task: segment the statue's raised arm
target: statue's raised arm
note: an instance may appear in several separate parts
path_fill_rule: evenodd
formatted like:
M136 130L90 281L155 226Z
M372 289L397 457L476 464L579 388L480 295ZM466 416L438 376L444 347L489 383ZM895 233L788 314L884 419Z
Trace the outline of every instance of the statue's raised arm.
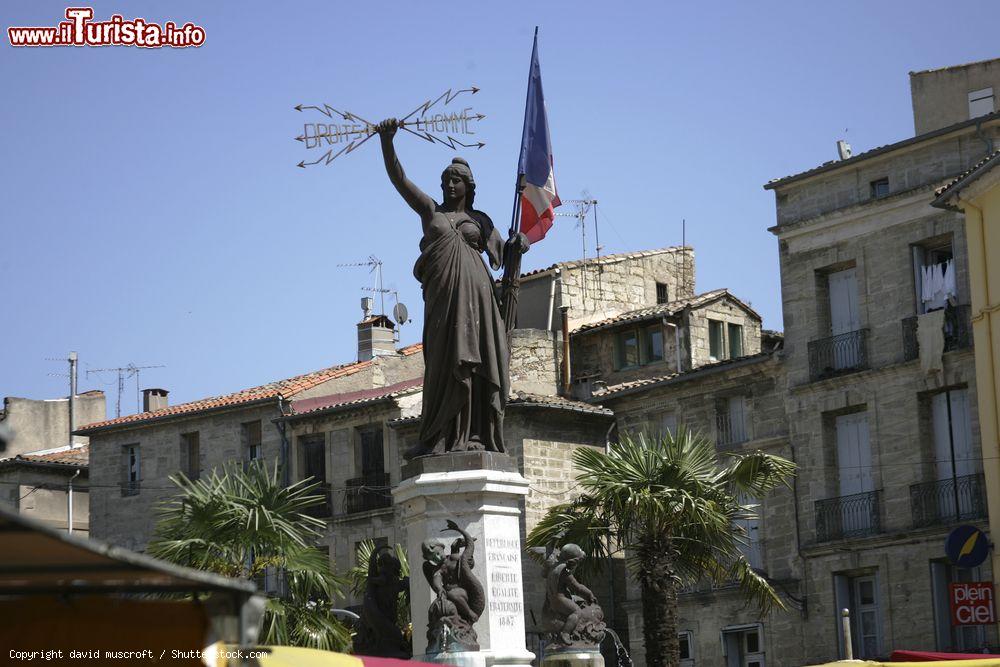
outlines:
M377 130L380 136L381 144L385 167L390 180L396 189L406 202L421 218L422 223L426 227L435 211L435 202L406 177L405 173L397 157L393 143L393 139L400 125L398 119L392 118L384 120L377 125Z

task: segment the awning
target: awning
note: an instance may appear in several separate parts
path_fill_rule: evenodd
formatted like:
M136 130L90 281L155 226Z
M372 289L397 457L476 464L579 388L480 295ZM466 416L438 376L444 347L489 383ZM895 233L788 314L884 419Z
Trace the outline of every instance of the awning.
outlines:
M180 566L94 540L69 535L6 509L0 507L0 595L27 595L95 593L161 593L220 592L247 599L257 591L253 583Z

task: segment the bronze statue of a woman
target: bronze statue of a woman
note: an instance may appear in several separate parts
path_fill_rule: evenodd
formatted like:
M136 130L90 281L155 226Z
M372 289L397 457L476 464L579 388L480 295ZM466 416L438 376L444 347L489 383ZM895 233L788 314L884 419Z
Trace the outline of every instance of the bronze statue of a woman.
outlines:
M509 356L505 325L500 314L493 277L481 258L484 251L494 271L500 267L505 245L488 215L473 208L476 187L469 164L457 156L442 174L443 204L438 204L407 179L396 155L392 140L400 124L396 119L387 119L378 125L384 161L390 181L409 206L421 217L423 236L413 273L422 286L425 305L423 339L425 363L421 429L418 444L405 453L406 458L457 451L482 450L504 452L502 422L509 389ZM530 244L520 232L507 241L523 253Z

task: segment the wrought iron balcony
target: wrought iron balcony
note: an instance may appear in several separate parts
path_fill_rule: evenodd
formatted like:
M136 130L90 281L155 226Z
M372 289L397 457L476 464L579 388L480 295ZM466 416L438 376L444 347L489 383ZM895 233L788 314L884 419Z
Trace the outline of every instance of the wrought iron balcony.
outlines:
M139 494L140 490L140 480L129 480L121 483L121 494L123 497L128 496L134 496Z
M879 490L816 501L815 506L817 541L821 542L874 535L881 532L879 501Z
M377 473L347 480L344 502L344 513L349 514L392 507L392 499L390 489L390 477L388 473Z
M973 342L971 315L971 306L967 305L960 305L945 308L944 341L944 352L973 347ZM902 319L902 333L904 356L905 362L919 357L919 344L917 336L917 327L918 315Z
M814 381L842 374L849 373L868 368L869 364L867 347L868 333L867 328L809 342L808 346L809 356L810 379Z
M936 525L943 525L977 519L986 519L987 513L984 479L983 474L975 474L909 486L913 527L918 528Z
M320 483L313 493L322 496L322 502L307 508L303 513L309 516L320 519L329 518L332 514L332 509L330 499L331 489L331 485L326 483Z
M717 445L720 448L729 448L748 441L751 439L747 415L740 415L734 418L732 414L727 411L722 411L726 408L720 408L716 415L716 423Z

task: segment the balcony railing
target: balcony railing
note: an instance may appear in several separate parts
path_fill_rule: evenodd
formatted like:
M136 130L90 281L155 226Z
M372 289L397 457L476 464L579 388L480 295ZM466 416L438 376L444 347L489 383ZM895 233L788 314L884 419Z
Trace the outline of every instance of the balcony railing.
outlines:
M967 305L952 306L945 308L944 341L944 352L973 347L973 340L971 318L971 306ZM917 329L918 315L902 319L902 333L904 356L904 360L909 361L919 357L919 344L917 336Z
M331 485L326 483L320 483L313 493L316 495L321 495L323 499L322 502L307 508L304 512L306 515L321 519L329 518L332 514L332 509L330 499L331 489Z
M810 371L810 377L813 381L868 368L869 364L867 347L868 332L867 328L817 340L808 343Z
M748 427L748 420L746 415L733 415L727 411L720 411L716 412L716 423L717 445L720 448L728 448L751 440L750 431Z
M140 480L129 480L121 483L121 496L134 496L139 494L140 490Z
M975 474L909 486L913 527L918 528L986 518L987 509L983 474Z
M350 514L385 508L392 507L392 499L390 489L390 478L388 473L366 475L358 478L354 478L347 481L344 502L344 514Z
M821 542L874 535L881 532L879 504L879 490L816 501L815 506L817 541Z

